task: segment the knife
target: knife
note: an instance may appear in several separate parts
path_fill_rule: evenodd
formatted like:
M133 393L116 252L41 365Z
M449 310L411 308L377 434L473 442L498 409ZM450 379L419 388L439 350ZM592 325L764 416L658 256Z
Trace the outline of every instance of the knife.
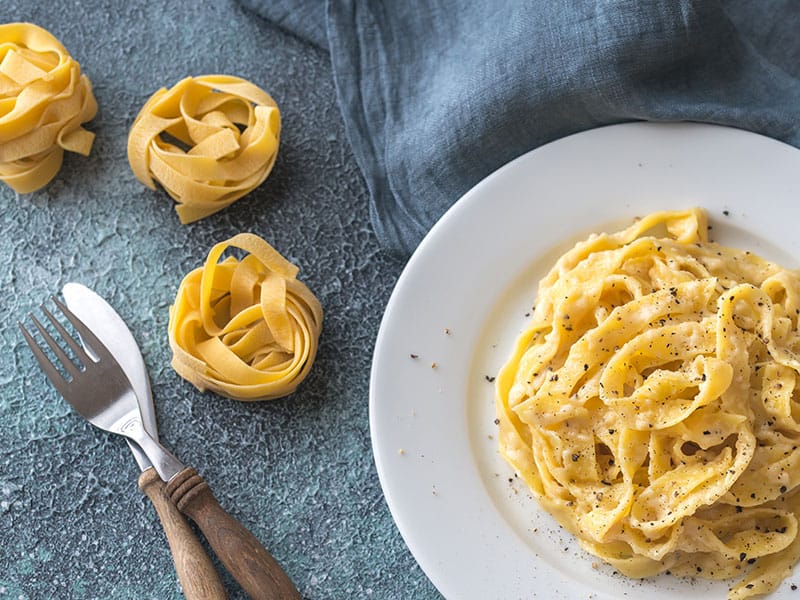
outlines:
M190 600L210 600L225 599L226 595L222 582L210 558L186 519L167 495L164 489L165 484L159 477L148 458L135 442L128 439L128 444L141 471L138 483L140 488L152 501L163 527L171 550L176 571L186 598ZM120 365L130 381L138 400L144 428L151 437L158 441L157 426L148 375L139 347L124 321L106 301L90 289L78 283L67 283L61 291L69 309L83 321L107 348ZM88 354L95 355L90 347L83 345Z

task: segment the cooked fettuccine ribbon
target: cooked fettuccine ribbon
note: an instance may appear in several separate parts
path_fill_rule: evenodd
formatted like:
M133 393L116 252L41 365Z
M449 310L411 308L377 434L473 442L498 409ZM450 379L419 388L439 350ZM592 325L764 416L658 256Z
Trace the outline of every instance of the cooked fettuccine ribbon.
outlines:
M717 579L742 577L729 593L734 600L772 591L800 559L800 492L800 397L796 391L800 372L800 275L749 253L708 242L705 212L692 210L651 214L618 233L593 235L562 256L541 283L531 324L519 337L512 355L497 377L496 397L501 453L523 477L542 506L579 539L584 548L631 577L645 577L661 572Z
M154 189L156 180L177 203L176 210L182 223L190 223L222 210L260 185L271 172L278 153L281 120L277 105L270 95L255 85L238 77L223 75L187 77L169 89L161 88L143 105L130 130L127 149L129 162L135 176L147 187Z
M173 354L172 365L176 372L202 390L210 390L236 400L263 400L285 396L293 392L308 374L315 359L322 323L322 309L318 300L305 284L296 279L298 268L283 257L265 241L254 234L243 233L215 245L209 253L204 266L191 271L181 282L174 304L170 307L169 341ZM241 260L232 255L219 261L228 247L248 252Z
M64 150L89 155L95 135L82 128L82 124L92 119L98 110L89 78L82 74L79 65L52 34L40 27L29 23L0 24L0 179L19 193L29 193L42 188L54 178L62 164Z

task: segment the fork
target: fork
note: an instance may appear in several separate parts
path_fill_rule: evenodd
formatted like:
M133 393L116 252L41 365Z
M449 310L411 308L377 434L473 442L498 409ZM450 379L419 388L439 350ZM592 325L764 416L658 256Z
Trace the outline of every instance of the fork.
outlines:
M196 523L221 561L251 598L268 600L299 599L299 594L289 578L260 542L237 520L227 513L219 504L205 480L191 467L187 467L147 433L143 427L137 397L126 375L111 353L90 330L57 297L51 297L54 303L95 355L94 360L44 305L41 310L81 364L82 369L72 361L64 349L32 313L29 317L67 374L66 379L22 323L17 324L45 374L57 390L77 412L98 428L127 437L135 442L148 457L162 480L166 482L165 491L177 508Z
M63 303L53 296L54 302L71 323L80 336L96 355L97 359L93 359L45 306L39 307L84 367L79 368L33 314L28 315L66 372L70 379L65 378L22 324L18 324L27 342L44 372L53 385L75 410L94 425L104 430L123 435L135 441L149 458L158 458L152 464L163 481L167 481L184 468L180 461L145 432L135 393L126 375L109 351L99 340Z

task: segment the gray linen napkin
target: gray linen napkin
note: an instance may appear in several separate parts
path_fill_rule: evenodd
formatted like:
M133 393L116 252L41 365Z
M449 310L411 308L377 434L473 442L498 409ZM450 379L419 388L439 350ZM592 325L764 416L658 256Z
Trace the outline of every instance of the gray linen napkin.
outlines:
M407 256L444 211L477 182L513 158L559 137L598 126L634 120L710 122L754 131L800 146L800 3L789 0L651 0L647 2L615 0L495 0L488 2L465 0L241 0L259 14L329 50L341 109L350 141L370 191L372 221L379 239L389 250Z

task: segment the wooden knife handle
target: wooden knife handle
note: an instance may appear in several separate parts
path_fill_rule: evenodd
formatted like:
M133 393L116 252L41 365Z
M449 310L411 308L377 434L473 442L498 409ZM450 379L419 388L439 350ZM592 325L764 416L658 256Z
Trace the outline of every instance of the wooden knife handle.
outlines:
M165 487L166 493L180 510L196 523L220 560L252 600L300 600L300 595L288 576L264 547L241 523L226 512L219 504L205 480L192 467L187 467L172 478Z
M172 553L174 563L186 600L225 600L227 596L219 575L213 563L188 522L177 508L170 500L165 491L165 485L153 468L149 468L142 472L138 481L139 488L150 498L160 519Z

